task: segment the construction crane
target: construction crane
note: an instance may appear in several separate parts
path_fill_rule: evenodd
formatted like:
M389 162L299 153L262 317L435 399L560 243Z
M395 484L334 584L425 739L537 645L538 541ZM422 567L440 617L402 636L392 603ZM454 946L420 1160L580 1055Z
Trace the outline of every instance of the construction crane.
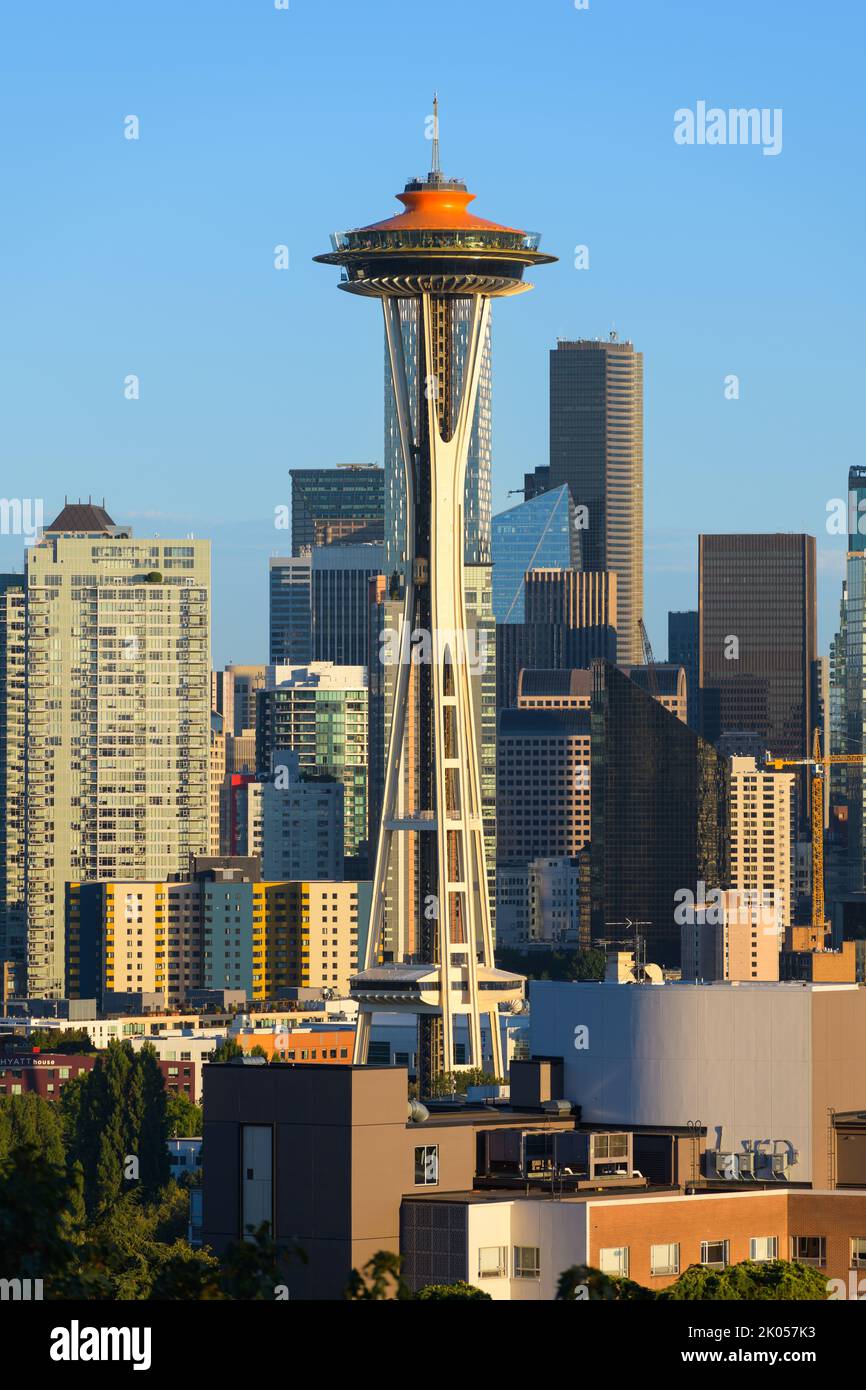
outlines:
M659 691L655 668L656 664L649 638L643 619L639 618L638 622L645 664L647 668L649 690L654 699L659 699Z
M820 734L817 728L814 732L813 753L812 758L798 759L777 758L767 753L766 764L778 771L786 767L808 767L812 768L811 797L812 871L812 926L823 931L825 926L824 871L824 781L832 764L866 764L866 754L822 754Z

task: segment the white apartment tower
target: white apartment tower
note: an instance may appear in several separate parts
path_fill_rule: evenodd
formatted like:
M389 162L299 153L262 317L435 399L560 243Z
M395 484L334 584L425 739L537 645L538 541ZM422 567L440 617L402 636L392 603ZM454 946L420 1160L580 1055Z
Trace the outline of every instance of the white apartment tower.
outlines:
M734 757L731 761L730 794L730 887L759 896L756 900L764 907L777 907L779 927L784 928L791 924L792 894L792 860L795 774L759 771L754 758Z
M65 990L64 884L100 880L162 880L189 869L191 855L207 853L209 842L210 678L210 546L203 540L134 539L129 528L115 526L102 506L69 503L26 554L27 613L26 900L28 943L27 985L30 996L59 997Z

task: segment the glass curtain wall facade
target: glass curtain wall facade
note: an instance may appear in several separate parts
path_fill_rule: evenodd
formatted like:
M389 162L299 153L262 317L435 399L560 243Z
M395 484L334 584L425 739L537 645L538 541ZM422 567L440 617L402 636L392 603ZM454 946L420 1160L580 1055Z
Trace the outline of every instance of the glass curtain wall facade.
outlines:
M302 556L272 557L269 566L269 662L275 665L301 664L312 660L312 636L311 557L308 553Z
M329 544L370 528L381 530L383 522L385 472L379 466L371 464L350 464L333 468L291 469L292 489L292 554L299 557L306 549ZM364 539L379 539L371 534Z
M850 753L866 753L866 620L866 551L849 551L847 565L846 644L846 746L843 751ZM862 891L866 886L866 846L863 839L866 826L866 767L854 764L848 767L848 856L849 886L852 891Z
M583 570L614 570L618 576L619 620L617 635L617 661L637 665L643 658L638 624L643 612L643 356L628 342L561 339L550 353L550 487L567 483L577 512L576 521L582 552Z
M312 659L317 662L326 661L341 665L365 665L368 657L369 585L382 571L383 546L374 544L335 544L316 548L312 551Z
M283 748L297 752L301 774L307 769L332 776L344 786L344 853L348 856L362 856L367 850L367 727L368 713L366 675L364 667L329 668L327 663L321 672L314 668L276 668L272 687L258 693L256 760L258 768L270 771L273 754Z
M524 576L527 571L537 568L567 568L574 563L572 556L573 513L568 486L563 486L533 498L494 516L492 526L493 574L493 612L497 623L521 623L524 619Z
M699 694L699 612L695 611L672 611L668 613L668 663L682 666L686 672L687 688L687 722L695 731L700 731Z
M726 888L729 876L728 818L729 794L728 762L696 733L609 662L594 662L591 714L591 921L593 941L627 936L626 920L633 922L646 942L647 960L672 968L680 964L680 927L675 918L678 890L687 889L697 896L703 889Z
M817 656L815 538L803 534L701 535L699 539L699 656L703 737L714 743L721 734L736 730L758 733L765 741L765 747L779 757L800 758L811 754L811 736L815 718L813 664Z

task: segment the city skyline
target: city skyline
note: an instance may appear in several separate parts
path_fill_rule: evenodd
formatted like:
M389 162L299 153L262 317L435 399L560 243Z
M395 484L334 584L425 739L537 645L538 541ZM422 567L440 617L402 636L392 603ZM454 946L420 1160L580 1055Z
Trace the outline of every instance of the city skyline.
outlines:
M666 613L696 602L698 530L807 532L818 537L820 648L826 652L834 628L845 541L826 532L826 504L844 493L847 461L857 453L849 401L857 383L852 263L836 224L856 224L863 190L839 176L856 135L842 116L845 75L856 46L829 32L819 38L826 59L807 88L792 77L813 48L806 4L765 9L735 4L722 25L681 5L653 14L632 3L617 39L619 81L614 111L603 53L619 20L600 6L581 13L566 5L530 26L521 92L509 91L504 36L490 36L491 63L476 75L459 54L445 76L427 56L380 101L370 96L394 53L390 3L382 7L383 48L354 68L352 40L361 17L342 5L341 42L304 8L254 15L237 27L229 5L209 6L207 25L157 3L147 30L130 51L103 5L104 24L85 55L71 16L38 35L40 71L52 73L51 95L6 72L0 108L22 131L7 174L13 214L5 227L8 321L16 324L16 352L6 368L5 450L52 515L65 494L100 497L139 534L194 535L214 542L214 664L265 658L267 559L289 550L289 533L274 526L275 509L290 501L289 468L384 459L380 359L366 351L359 314L342 324L308 263L324 224L339 222L338 184L364 215L372 182L391 189L426 163L425 127L433 88L441 92L443 145L450 169L480 174L479 198L509 215L506 194L513 167L559 264L518 327L503 321L494 331L493 511L501 511L525 470L548 460L546 358L557 337L606 337L612 326L646 355L646 620L656 650L663 650ZM785 137L780 157L766 160L758 149L684 149L674 142L674 112L701 99L785 110ZM345 333L358 369L340 384L345 409L321 415L336 332ZM9 20L10 52L36 55L37 37L31 16ZM1 535L0 562L7 571L21 566L21 537ZM58 197L79 210L65 219L61 254L52 251ZM161 65L169 20L184 84ZM138 142L124 139L124 119L134 112L142 123ZM48 320L55 351L47 380L42 352ZM123 379L140 375L140 400L124 400ZM724 378L739 375L741 399L725 400ZM590 270L574 269L574 247L588 245ZM277 245L288 246L289 271L273 269ZM828 304L834 307L832 354L825 354ZM92 81L70 86L76 56ZM651 209L650 223L633 223L635 202ZM353 168L344 151L361 143L365 156ZM235 64L238 42L257 85ZM540 119L548 136L539 148L530 131ZM469 34L484 20L460 12ZM443 23L460 8L446 2Z

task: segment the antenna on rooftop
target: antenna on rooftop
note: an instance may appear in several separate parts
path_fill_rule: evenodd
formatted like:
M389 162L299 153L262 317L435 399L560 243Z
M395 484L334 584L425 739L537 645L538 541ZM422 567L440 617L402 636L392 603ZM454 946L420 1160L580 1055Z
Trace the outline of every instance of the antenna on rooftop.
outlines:
M432 159L431 172L437 176L441 176L440 159L439 132L438 101L438 94L434 92L433 105L433 126L432 149Z

